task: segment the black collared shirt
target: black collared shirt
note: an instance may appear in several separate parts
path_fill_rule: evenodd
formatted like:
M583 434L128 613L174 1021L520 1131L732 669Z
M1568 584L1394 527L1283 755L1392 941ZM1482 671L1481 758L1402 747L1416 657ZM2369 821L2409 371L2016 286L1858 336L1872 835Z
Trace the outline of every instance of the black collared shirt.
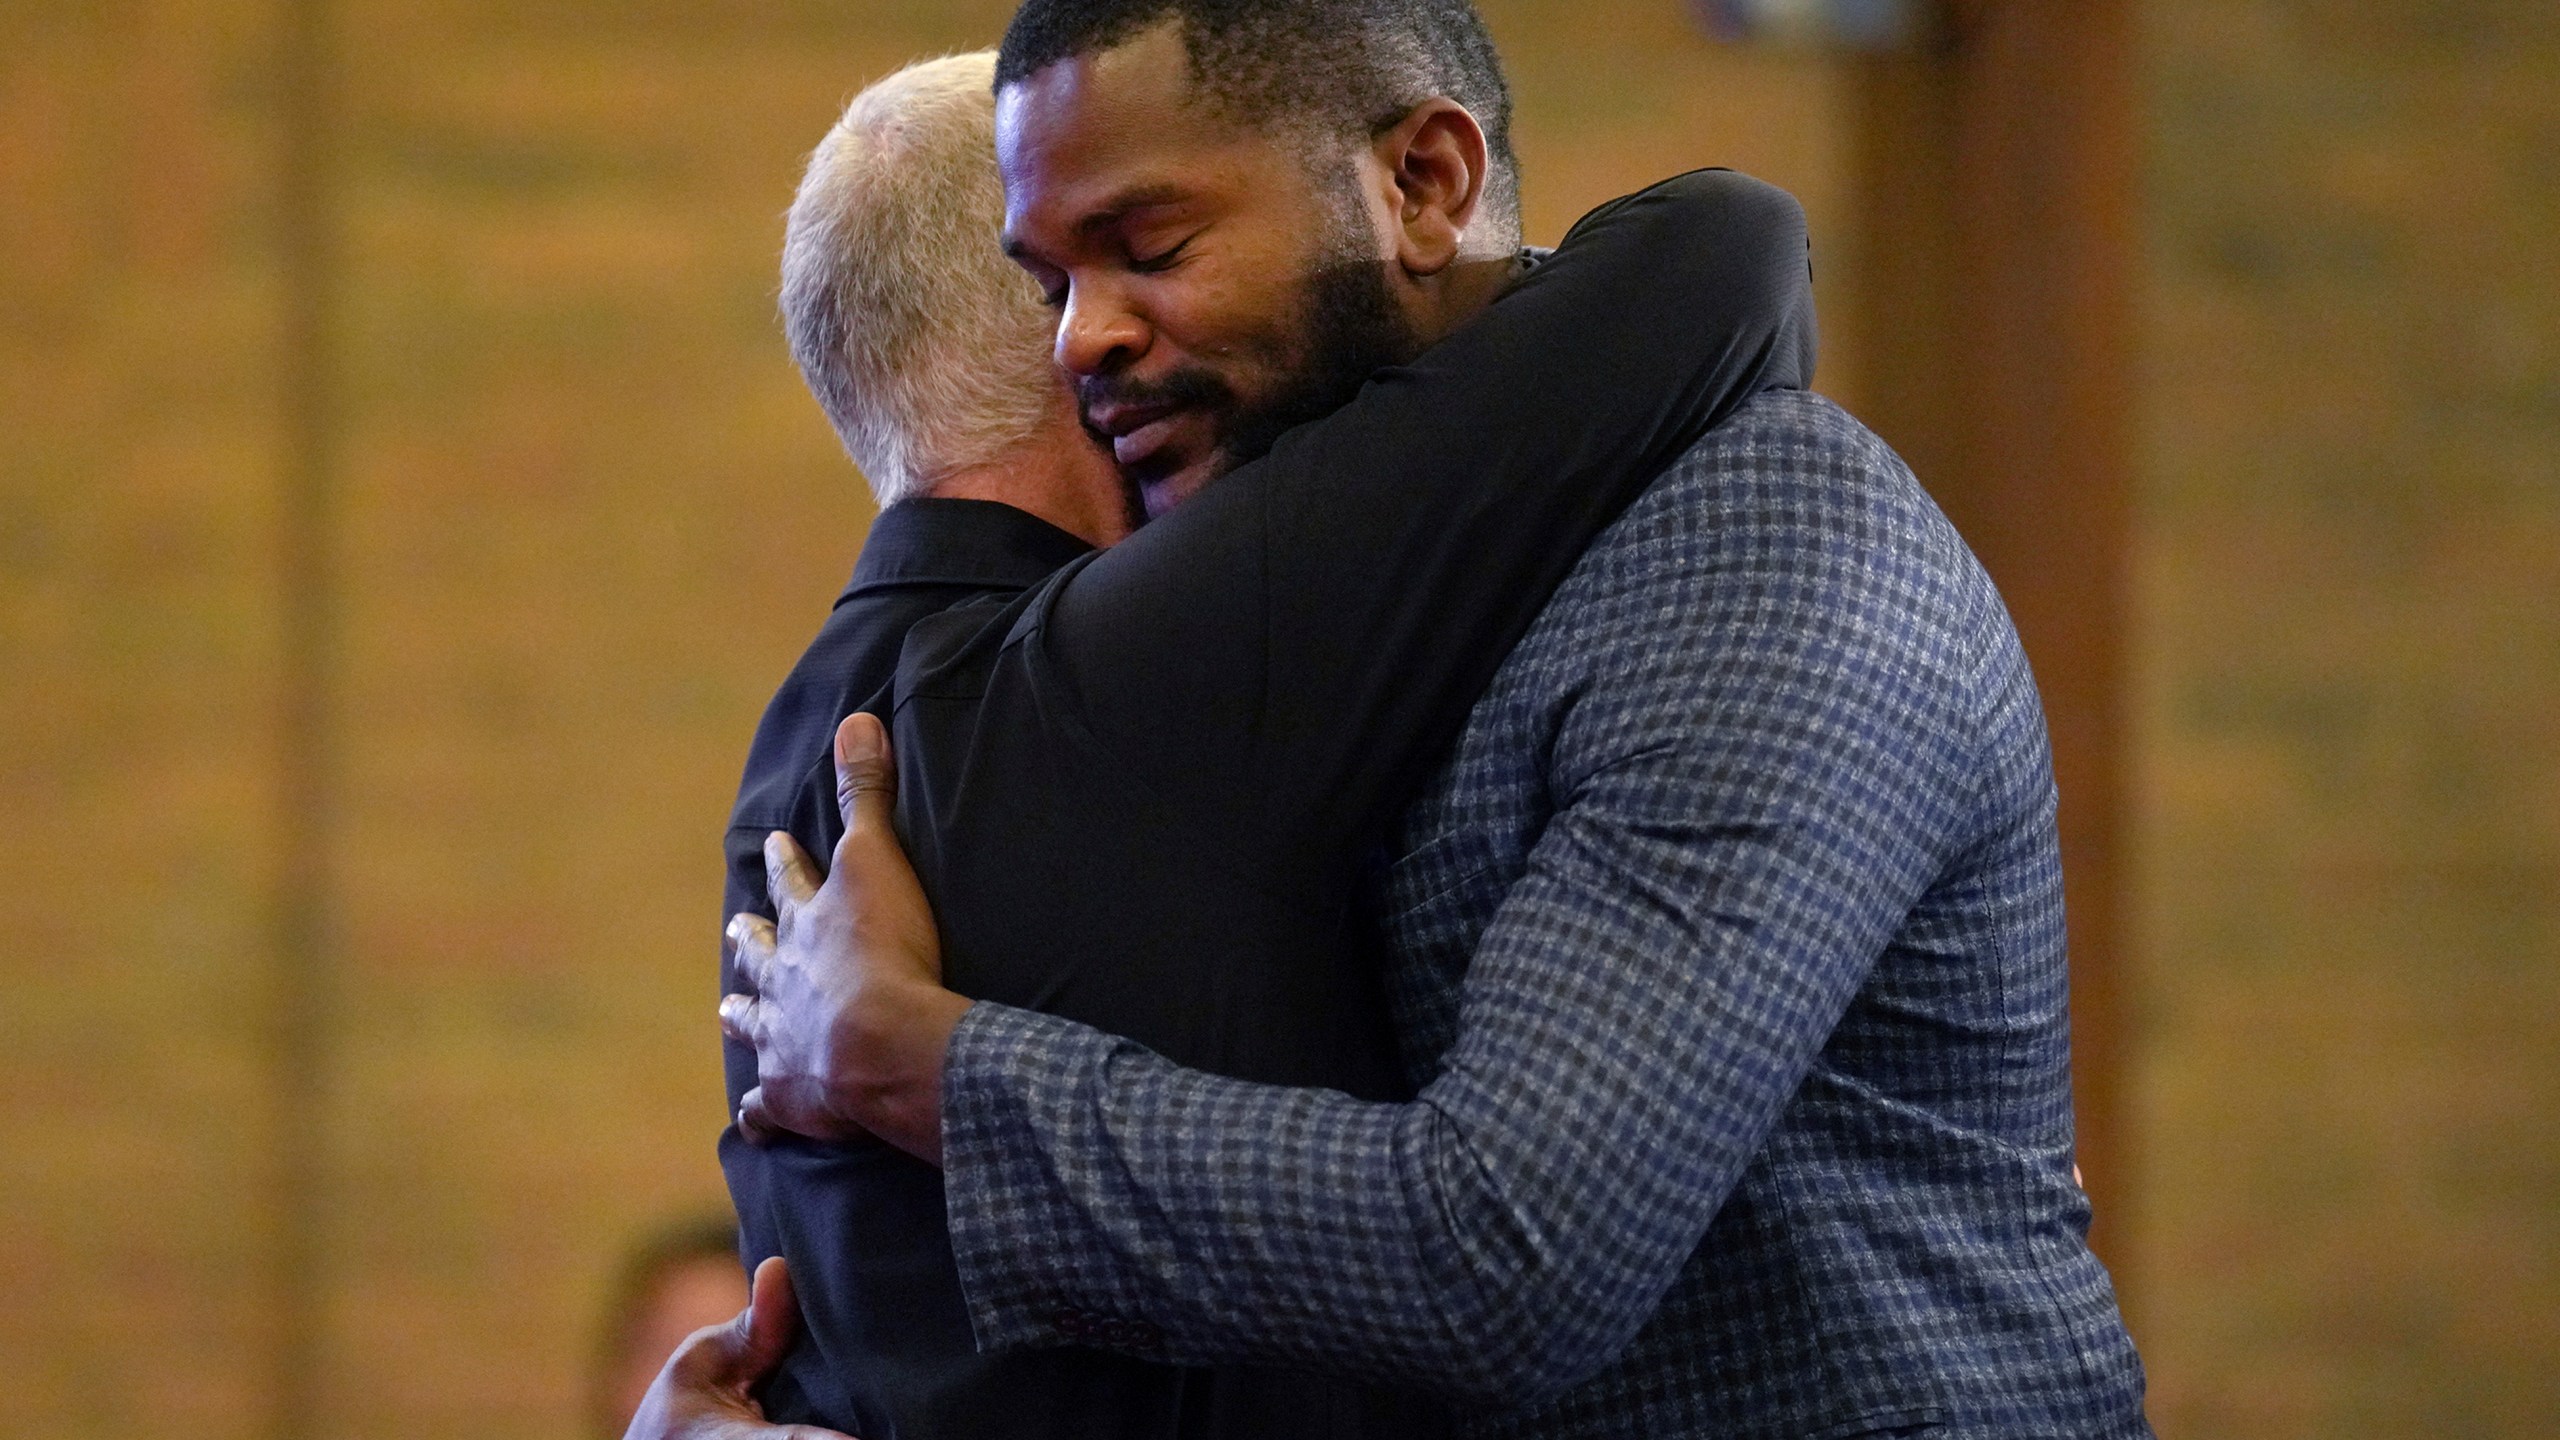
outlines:
M757 731L729 827L726 915L748 911L770 914L760 845L772 830L789 831L822 865L843 831L834 798L831 741L837 725L858 709L886 720L901 646L916 621L966 602L1017 595L1090 549L1084 541L1017 508L988 501L919 499L892 506L873 521L850 581L812 642L770 702Z

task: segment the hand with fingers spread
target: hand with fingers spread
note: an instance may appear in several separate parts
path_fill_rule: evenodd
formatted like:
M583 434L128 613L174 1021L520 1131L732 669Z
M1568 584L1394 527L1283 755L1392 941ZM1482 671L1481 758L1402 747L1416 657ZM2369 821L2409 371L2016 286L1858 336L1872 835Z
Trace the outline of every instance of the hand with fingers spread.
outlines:
M753 1392L785 1358L799 1317L784 1261L777 1256L764 1262L755 1273L749 1306L734 1321L695 1332L674 1352L645 1396L625 1435L625 1440L849 1440L840 1433L811 1426L770 1424Z
M858 712L840 725L835 740L839 803L847 826L823 884L806 854L786 833L769 835L764 852L778 920L736 915L726 932L740 992L723 998L720 1011L724 1032L758 1054L758 1084L743 1098L737 1123L748 1138L763 1144L785 1132L823 1141L844 1141L867 1132L937 1164L940 1156L940 1080L944 1049L968 1001L942 987L938 933L930 909L894 830L895 771L886 734L876 718Z

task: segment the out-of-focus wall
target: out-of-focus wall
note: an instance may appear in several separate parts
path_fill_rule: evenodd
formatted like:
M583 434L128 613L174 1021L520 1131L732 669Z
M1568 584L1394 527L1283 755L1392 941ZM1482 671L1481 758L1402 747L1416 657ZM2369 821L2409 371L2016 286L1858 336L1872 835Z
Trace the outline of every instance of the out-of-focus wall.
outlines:
M721 1118L712 1009L720 827L757 709L847 574L870 508L787 363L771 313L779 223L802 157L854 89L906 59L993 42L1011 6L1000 1L700 4L658 0L321 0L338 52L321 212L337 244L320 437L333 452L325 754L281 754L280 707L298 680L283 633L292 455L283 118L284 3L21 0L0 9L0 851L0 1188L0 1352L10 1358L0 1435L245 1437L265 1432L277 1315L275 1161L288 1126L318 1146L317 1435L567 1437L612 1258L648 1222L723 1199L710 1147ZM1841 232L1843 105L1820 58L1716 49L1669 2L1512 0L1486 7L1513 64L1533 235L1551 241L1583 207L1680 167L1733 163L1803 193L1821 239ZM281 1003L274 952L285 791L297 773L333 781L325 982L310 1008ZM314 1007L323 1082L274 1104L278 1017ZM1827 263L1824 303L1840 306L1854 265ZM1835 344L1825 370L1836 391L1853 372Z
M2560 1435L2560 421L2560 9L2540 0L2152 0L2148 449L2139 528L2140 881L2138 1313L2163 1434L2198 1437Z
M199 3L168 16L48 3L0 8L0 934L0 1349L12 1374L0 1430L11 1435L238 1433L257 1375L267 1212L252 1203L268 1131L262 1084L269 718L277 655L270 564L274 269L263 235L267 125L257 103L263 15L250 3Z

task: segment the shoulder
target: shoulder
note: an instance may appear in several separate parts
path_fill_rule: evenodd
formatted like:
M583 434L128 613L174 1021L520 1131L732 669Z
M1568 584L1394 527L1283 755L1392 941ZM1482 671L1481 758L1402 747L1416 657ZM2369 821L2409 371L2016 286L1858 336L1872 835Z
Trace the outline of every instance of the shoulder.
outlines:
M1969 571L1971 556L1919 481L1892 448L1833 401L1809 391L1771 391L1754 398L1675 461L1592 550L1600 558L1685 536L1723 551L1765 551L1773 564L1804 549L1841 561L1862 554L1940 571Z
M1890 447L1829 400L1802 391L1760 395L1680 458L1592 545L1511 659L1497 691L1569 742L1577 733L1606 740L1593 754L1656 732L1723 733L1742 715L1754 724L1800 718L1815 730L1891 728L1956 738L1974 730L1986 657L2008 631L1995 589L1937 506Z
M1722 626L1862 617L1903 627L1973 629L1997 597L1970 551L1906 465L1887 444L1832 401L1806 391L1761 394L1681 456L1589 548L1540 621L1543 630Z
M730 824L765 829L784 824L798 809L812 760L827 753L836 727L847 714L871 704L893 684L903 639L914 625L945 608L948 599L929 590L893 588L852 597L835 607L767 704L749 751Z

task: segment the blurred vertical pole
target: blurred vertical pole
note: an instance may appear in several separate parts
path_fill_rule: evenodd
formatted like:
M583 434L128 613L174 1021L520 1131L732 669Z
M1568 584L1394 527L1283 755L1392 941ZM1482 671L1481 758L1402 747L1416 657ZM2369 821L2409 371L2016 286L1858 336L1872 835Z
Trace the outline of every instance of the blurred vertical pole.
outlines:
M2054 741L2073 959L2075 1080L2083 1167L2096 1204L2095 1244L2124 1281L2123 1232L2134 1167L2121 1076L2125 1058L2123 709L2132 458L2138 154L2134 31L2131 0L1951 0L1932 44L1865 59L1855 154L1863 312L1852 317L1869 379L1861 405L1871 423L1908 458L1993 573L2015 616L2042 690Z
M282 0L278 55L278 250L280 258L279 555L278 873L274 915L275 1005L272 1050L274 1273L270 1434L277 1440L311 1440L318 1428L325 1359L325 1273L329 1042L333 1027L335 920L329 850L337 801L334 719L337 583L334 552L336 471L336 257L334 162L335 76L329 0Z

